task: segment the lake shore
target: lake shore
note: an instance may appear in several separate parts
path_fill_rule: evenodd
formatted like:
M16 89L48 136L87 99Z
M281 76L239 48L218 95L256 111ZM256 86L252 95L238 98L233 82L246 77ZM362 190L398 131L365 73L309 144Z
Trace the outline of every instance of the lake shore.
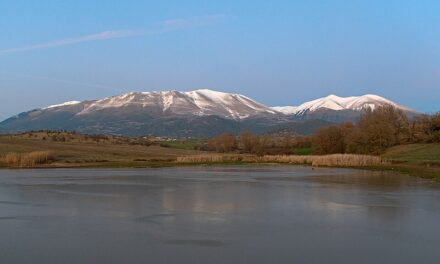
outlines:
M308 166L312 168L317 167L307 163L303 163L269 162L236 161L210 162L184 162L168 161L164 162L152 161L123 162L117 161L109 161L107 162L73 163L61 163L57 162L49 164L43 164L31 167L26 167L8 166L0 163L0 169L83 169L90 169L94 168L111 169L119 169L128 168L132 169L174 167L214 166L231 166L238 165L247 167L252 166L267 166L278 165L301 166ZM323 166L318 166L318 167L341 168L347 168L367 170L378 171L391 171L407 175L438 181L440 182L440 167L434 167L410 164L382 164L384 165L361 166L345 166L341 165Z
M218 153L195 150L187 146L171 147L165 147L159 144L148 145L138 141L128 141L124 138L95 138L82 135L62 134L66 141L59 141L49 140L47 133L34 134L8 135L0 136L0 168L24 169L29 168L151 168L162 167L197 166L224 165L240 165L251 166L271 164L308 165L310 166L350 168L393 171L419 177L440 181L440 144L413 144L394 147L381 156L340 154L319 156L315 155L274 155L258 156L249 154L229 153ZM9 160L5 158L10 155Z

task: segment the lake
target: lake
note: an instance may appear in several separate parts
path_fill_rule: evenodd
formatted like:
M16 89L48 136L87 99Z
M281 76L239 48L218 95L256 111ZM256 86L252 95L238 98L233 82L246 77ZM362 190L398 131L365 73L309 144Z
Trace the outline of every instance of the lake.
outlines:
M34 170L0 170L0 263L242 263L440 263L440 184L422 179L385 172L375 172L362 170L287 166L217 166L201 167L144 169L68 169Z

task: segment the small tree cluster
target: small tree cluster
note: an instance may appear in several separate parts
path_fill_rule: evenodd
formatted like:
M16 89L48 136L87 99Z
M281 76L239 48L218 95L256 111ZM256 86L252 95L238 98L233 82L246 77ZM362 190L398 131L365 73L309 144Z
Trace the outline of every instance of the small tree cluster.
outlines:
M317 131L312 138L311 143L312 141L312 147L313 153L318 154L324 154L345 153L347 146L347 137L353 130L353 123L345 123L338 126L334 125L322 128Z
M218 152L230 152L237 149L237 142L236 138L233 134L227 133L225 133L212 139L208 141L208 147Z
M207 146L209 150L213 150L219 152L234 152L247 153L259 155L274 154L292 154L296 148L311 148L311 142L309 137L293 136L289 134L279 135L256 135L250 132L242 132L239 136L235 136L229 133L222 134L209 140Z
M440 113L429 116L423 116L410 120L403 111L390 105L380 106L373 110L368 108L356 124L350 123L345 123L338 125L333 125L319 129L316 133L309 137L297 136L293 136L289 134L279 135L256 135L249 132L243 132L238 136L228 133L223 134L212 139L207 144L208 150L214 150L218 152L237 152L263 155L302 154L295 150L307 150L310 155L310 147L313 153L321 155L324 154L347 153L364 154L380 154L390 147L402 144L417 143L431 143L440 142Z
M436 143L440 143L440 112L430 116L426 115L419 118L414 121L411 125L411 133L410 137L413 142Z
M360 119L358 123L355 125L349 123L322 128L317 131L312 137L312 147L315 154L349 153L368 154L381 154L388 148L396 145L423 142L440 142L440 114L436 114L431 116L425 116L410 121L405 113L401 110L389 105L385 105L376 108L375 110L368 109Z

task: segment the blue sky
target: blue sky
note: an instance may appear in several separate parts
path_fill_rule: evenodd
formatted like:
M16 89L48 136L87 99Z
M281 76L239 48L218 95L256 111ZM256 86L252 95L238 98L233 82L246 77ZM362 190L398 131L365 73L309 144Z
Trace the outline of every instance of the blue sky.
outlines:
M0 119L34 108L72 100L96 99L129 91L175 90L190 90L202 88L241 93L268 105L293 105L330 94L345 96L375 93L421 111L431 112L440 110L440 1L409 0L286 1L112 1L24 1L1 0L0 8Z

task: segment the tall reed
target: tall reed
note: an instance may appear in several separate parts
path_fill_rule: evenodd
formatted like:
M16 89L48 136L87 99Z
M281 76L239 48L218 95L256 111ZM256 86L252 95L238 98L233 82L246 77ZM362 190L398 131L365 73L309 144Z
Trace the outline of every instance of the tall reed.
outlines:
M0 158L0 161L12 167L34 167L38 165L45 164L52 162L54 159L54 157L52 153L48 151L34 151L36 152L24 153L9 153L4 156Z
M194 155L178 157L176 161L179 163L211 163L230 162L237 162L244 161L243 158L245 156L235 155L231 155L211 154L204 154L200 155Z
M278 163L301 164L305 164L315 166L337 166L358 167L377 166L386 163L378 156L350 154L315 155L267 155L263 156L237 155L206 154L205 154L203 155L197 155L178 157L176 161L179 163L211 163L234 162L245 162L268 163Z

